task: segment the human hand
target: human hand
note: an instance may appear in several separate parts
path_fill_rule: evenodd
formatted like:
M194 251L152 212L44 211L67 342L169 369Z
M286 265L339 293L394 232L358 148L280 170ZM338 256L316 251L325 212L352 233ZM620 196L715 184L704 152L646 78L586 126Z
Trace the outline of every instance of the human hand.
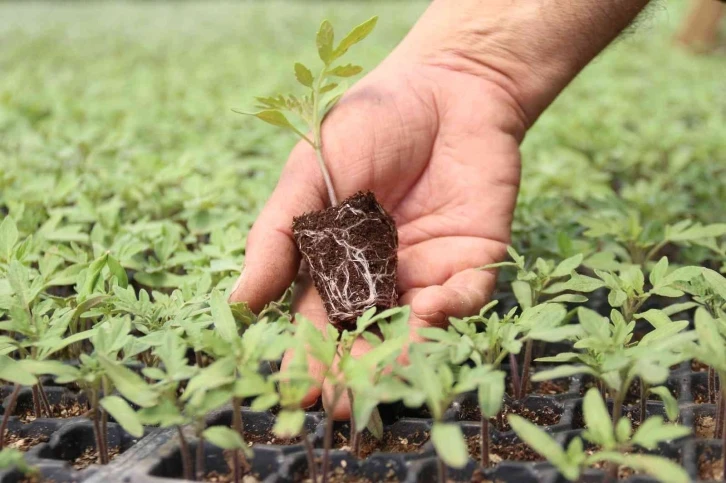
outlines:
M494 286L494 274L475 268L498 260L505 255L519 179L518 143L525 129L507 94L493 83L440 66L399 62L390 58L345 95L326 120L323 130L323 148L335 189L342 200L360 190L372 190L397 223L399 238L398 290L401 304L412 305L411 340L419 340L416 332L420 327L445 324L448 318L474 314L485 303ZM325 208L328 195L311 146L302 142L295 147L272 196L248 235L246 267L230 299L248 302L254 312L280 296L298 274L293 304L294 312L301 313L322 328L328 321L320 298L305 271L298 272L300 258L293 240L291 227L293 216ZM315 360L310 360L310 372L321 378L323 368ZM344 400L336 411L336 417L346 418L348 409ZM353 347L354 356L367 350L362 339ZM319 390L309 394L304 403L312 404L319 396Z

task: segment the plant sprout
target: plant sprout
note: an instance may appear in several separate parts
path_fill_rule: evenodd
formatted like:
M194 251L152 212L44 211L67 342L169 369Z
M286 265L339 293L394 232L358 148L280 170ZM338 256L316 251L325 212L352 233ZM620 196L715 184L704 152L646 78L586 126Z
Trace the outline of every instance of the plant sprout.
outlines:
M660 443L680 438L690 434L690 428L673 424L666 424L660 416L649 417L633 434L631 421L625 417L618 419L613 427L609 422L609 414L600 394L595 388L590 388L583 399L583 413L587 429L579 436L574 437L565 449L551 436L535 425L523 418L513 414L508 416L510 425L520 438L557 468L564 478L570 481L580 481L586 468L600 462L609 462L612 466L612 475L618 475L618 466L623 466L647 473L662 482L675 483L686 483L691 481L687 473L676 463L664 457L653 455L631 453L636 446L648 450L655 450ZM591 452L586 451L583 439L598 449Z
M373 17L354 28L335 47L333 25L328 21L323 21L317 33L316 41L319 57L324 66L315 76L307 66L297 62L294 67L296 80L310 91L301 97L293 95L280 95L269 97L258 97L259 107L264 110L256 113L235 112L252 115L265 122L293 132L313 148L327 189L331 207L339 203L323 154L322 133L322 123L326 115L342 96L345 86L338 84L338 79L352 77L362 72L362 67L353 64L335 65L350 48L364 39L371 33L377 23L377 17ZM283 112L290 112L303 120L312 134L312 139L292 124Z

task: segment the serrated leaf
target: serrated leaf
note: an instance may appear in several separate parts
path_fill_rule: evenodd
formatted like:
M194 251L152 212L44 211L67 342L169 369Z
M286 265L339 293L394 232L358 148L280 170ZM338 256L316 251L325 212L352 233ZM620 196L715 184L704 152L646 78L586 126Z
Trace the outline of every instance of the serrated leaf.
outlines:
M10 358L9 356L0 354L0 380L24 386L31 386L37 384L37 380L35 376L21 367L18 362Z
M294 64L295 75L299 83L306 87L312 87L314 79L311 71L307 67L302 64L298 62Z
M0 258L9 261L13 251L13 248L18 240L19 234L14 219L7 215L0 224Z
M652 285L655 286L660 282L667 272L669 265L668 259L664 255L658 262L650 273L649 276L649 280Z
M582 408L583 414L587 429L584 435L585 439L591 442L599 445L606 449L612 448L615 444L615 440L610 415L599 391L595 388L591 388L587 392L583 400Z
M156 394L139 375L117 362L113 361L102 355L98 355L99 361L106 374L111 380L120 394L128 400L142 407L148 407L154 405L157 401Z
M316 43L320 59L327 65L328 65L334 60L333 55L334 30L332 25L328 20L324 20L321 24L316 37Z
M123 429L136 438L143 436L144 430L137 414L125 400L117 396L109 396L104 398L100 402L101 406L115 419L117 423L121 425Z
M345 78L354 76L362 72L364 70L361 66L350 64L345 64L347 65L338 66L330 70L329 74L334 76L341 77Z
M210 304L211 312L215 329L222 339L228 342L232 342L238 339L239 336L236 323L230 307L223 295L219 290L212 292L210 299Z
M719 295L722 299L726 301L726 277L715 271L707 268L702 268L702 273L704 278L709 285L715 293Z
M663 418L659 416L653 416L645 420L632 437L632 443L649 450L653 450L657 448L660 443L675 440L687 436L691 433L691 429L687 427L674 424L668 424L663 422Z
M583 260L583 254L579 254L572 257L566 259L559 263L550 276L552 278L557 278L566 276L571 274L574 270L580 266Z
M284 410L278 413L273 429L273 433L277 436L284 439L292 438L297 436L301 433L305 420L305 412L301 410L287 411Z
M366 38L374 29L379 17L375 16L355 27L344 37L332 55L332 60L338 59L347 52L349 48ZM332 42L332 29L331 31L331 44Z

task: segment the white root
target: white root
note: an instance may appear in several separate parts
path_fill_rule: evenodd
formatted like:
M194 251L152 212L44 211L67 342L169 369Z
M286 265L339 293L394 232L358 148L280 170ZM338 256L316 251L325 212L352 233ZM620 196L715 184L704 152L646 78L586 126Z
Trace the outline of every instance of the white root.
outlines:
M343 228L328 228L321 230L300 230L297 234L300 244L314 249L309 251L316 254L315 246L331 241L343 250L345 255L334 269L326 268L322 258L317 260L317 267L307 252L303 254L309 266L318 273L318 290L325 292L325 296L331 303L328 315L332 321L347 321L354 320L367 309L374 306L395 306L397 296L394 283L379 283L395 276L396 267L395 255L388 259L368 258L376 255L371 245L356 247L351 242L351 233L355 228L372 221L365 212L347 205L342 205L335 220L339 220L347 213L352 214L355 223ZM362 279L365 283L365 291L351 284L353 279ZM384 269L375 273L371 269L371 262L381 262ZM391 287L388 293L379 293L379 287Z

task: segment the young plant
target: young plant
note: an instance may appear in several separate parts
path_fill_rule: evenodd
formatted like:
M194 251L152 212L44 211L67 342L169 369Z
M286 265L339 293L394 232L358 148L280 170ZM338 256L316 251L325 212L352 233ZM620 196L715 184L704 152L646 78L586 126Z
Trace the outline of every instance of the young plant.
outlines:
M576 435L564 450L555 439L540 428L521 417L513 414L508 416L510 425L521 439L555 466L564 478L570 481L581 481L584 471L595 464L602 462L611 463L611 476L618 474L618 468L622 466L651 475L660 481L670 483L686 483L692 480L682 467L667 458L655 455L632 453L636 447L648 450L655 450L661 443L690 435L690 428L673 424L666 424L660 416L649 417L633 434L631 421L625 417L619 419L614 426L609 423L609 415L604 402L598 390L592 387L586 394L583 400L583 415L587 429L583 432L582 437ZM598 449L592 451L586 451L583 439Z
M326 210L305 214L293 219L293 234L297 246L308 265L314 285L320 294L329 319L339 330L354 328L358 316L373 306L384 310L397 305L396 279L398 239L394 220L383 208L372 193L358 193L344 200L340 205L323 153L322 124L326 115L343 94L344 86L338 83L340 78L352 77L362 72L362 67L352 64L341 65L339 61L349 49L367 37L375 26L378 17L374 17L353 29L335 46L333 26L327 21L322 22L316 38L318 55L324 66L314 75L311 69L300 63L294 65L296 79L307 91L303 96L281 95L257 98L261 111L249 114L268 123L293 132L313 148L326 186L331 207ZM299 129L286 117L285 112L290 113L301 119L312 134L312 138Z
M425 405L431 414L433 421L431 437L438 459L438 482L447 482L447 465L454 468L464 468L469 458L468 451L464 436L458 424L444 422L444 415L456 396L477 388L485 372L491 369L485 365L473 369L467 366L457 366L439 362L429 357L416 346L410 346L409 351L410 364L395 371L405 382L407 386L401 390L401 397L406 407L417 408Z
M726 314L720 313L718 318L714 318L705 308L699 307L696 311L694 320L697 339L688 350L690 356L711 368L717 373L721 392L720 402L717 406L717 418L716 437L722 438L722 456L724 467L724 481L726 481L726 408L726 387L723 383L726 383Z
M578 294L564 293L567 289L567 282L571 279L573 272L582 264L583 254L578 254L566 259L555 265L552 261L537 258L533 266L529 269L525 258L517 253L513 247L508 247L508 252L513 260L512 262L503 262L485 266L483 269L490 269L500 267L515 267L517 271L517 279L511 283L512 290L520 306L524 310L532 308L546 301L553 303L579 303L586 302L588 298ZM515 388L514 395L518 400L526 396L529 381L534 339L528 338L525 343L521 374L518 378L519 386Z
M640 378L643 387L652 387L641 395L641 422L645 417L645 404L648 392L656 394L664 400L669 419L676 419L678 408L675 400L665 386L653 387L667 380L670 366L686 359L682 346L694 338L692 332L682 332L688 327L688 321L672 322L668 316L659 311L648 311L641 316L653 325L653 330L636 343L631 343L635 321L627 323L620 311L612 310L609 318L603 317L589 309L579 306L577 313L582 332L574 337L575 343L573 347L585 352L566 352L550 357L538 358L539 362L571 363L540 372L532 376L535 382L581 374L591 375L607 387L613 399L612 425L619 421L627 392L636 377Z
M34 481L39 472L37 468L30 466L25 459L24 453L19 450L12 448L4 448L0 447L0 471L14 468L32 481Z

